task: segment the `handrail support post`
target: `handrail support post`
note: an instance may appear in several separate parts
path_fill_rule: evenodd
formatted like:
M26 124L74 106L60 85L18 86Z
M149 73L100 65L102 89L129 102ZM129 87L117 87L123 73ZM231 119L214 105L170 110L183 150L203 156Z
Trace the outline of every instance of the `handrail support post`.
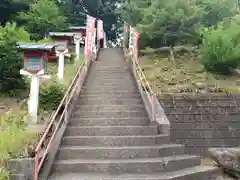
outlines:
M155 99L154 93L151 93L152 101L152 120L155 121L156 119L156 112Z
M34 165L34 180L38 180L38 176L39 172L38 170L39 166L38 168L39 164L39 152L37 151L35 152Z

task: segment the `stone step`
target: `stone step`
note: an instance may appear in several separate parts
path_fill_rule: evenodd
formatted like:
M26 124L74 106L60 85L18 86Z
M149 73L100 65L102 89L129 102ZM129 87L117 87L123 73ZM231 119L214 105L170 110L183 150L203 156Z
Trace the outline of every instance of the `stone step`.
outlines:
M62 139L62 145L67 146L138 146L145 145L164 144L168 144L169 142L169 136L163 135L153 135L149 136L64 136Z
M66 136L123 136L146 135L157 135L158 133L157 126L101 126L97 127L87 126L77 127L69 126L66 128L65 135Z
M100 95L96 93L91 93L85 94L81 93L80 96L79 101L83 99L86 100L101 99L99 100L104 99L108 99L112 100L112 99L116 100L116 99L120 100L135 99L141 99L141 95L138 93L126 93L122 94L112 93L100 94Z
M101 97L106 95L108 96L112 96L116 98L126 97L124 96L126 96L130 98L133 97L139 97L139 98L141 97L140 94L136 93L139 91L135 90L127 91L115 90L117 91L111 90L105 90L100 89L96 90L92 90L86 91L86 90L81 92L81 96L95 95L102 96L98 98L102 98Z
M93 75L97 74L102 75L102 74L106 75L105 74L109 76L122 75L127 75L125 74L129 75L129 78L131 73L132 72L130 72L128 67L126 65L125 67L122 65L118 66L106 67L96 67L96 66L91 69L89 75Z
M123 96L119 97L113 96L102 96L96 95L92 96L88 95L87 97L85 94L84 98L82 95L79 99L78 102L78 104L85 105L97 105L101 104L108 105L121 105L138 104L142 104L143 102L140 96L138 97L131 97L123 98Z
M100 74L89 75L87 80L101 81L104 80L109 81L107 80L111 81L115 81L117 80L122 81L122 80L134 82L133 80L135 80L127 73L119 75L98 75Z
M82 94L103 94L107 93L114 94L133 94L138 92L140 91L136 88L131 88L130 86L127 90L127 87L112 87L101 86L97 87L85 87L81 89Z
M131 73L126 71L118 72L101 71L100 71L92 71L92 73L91 71L87 77L87 79L98 78L103 78L107 79L107 78L111 79L116 78L122 79L120 78L129 79L133 79L133 77Z
M123 80L114 79L116 80L86 80L86 83L84 85L86 86L91 85L102 86L106 85L104 86L113 86L113 85L117 86L121 86L121 85L126 87L130 86L134 86L135 88L136 84L137 83L130 81L132 80L127 80L121 79Z
M128 68L129 67L123 67L121 64L120 66L110 67L111 66L105 67L96 67L93 69L95 73L101 75L101 73L104 74L112 75L115 74L122 74L129 73Z
M89 89L87 90L100 88L102 89L106 87L106 89L114 89L112 88L117 89L133 89L137 90L137 86L135 84L127 83L121 82L123 83L115 82L117 83L105 82L96 82L91 83L87 83L83 85L85 89Z
M76 107L78 108L78 111L139 111L137 110L143 111L145 110L145 106L143 104L135 105L137 104L123 105L105 105L101 104L97 105L82 105L78 104Z
M123 81L111 81L113 82L109 81L86 81L84 85L86 86L90 86L89 85L94 87L95 86L118 86L129 87L127 86L133 87L131 86L136 87L136 83L131 81L127 81L121 80Z
M144 174L140 172L141 173L133 174L122 174L116 175L102 174L94 173L88 174L70 173L72 174L55 173L51 176L49 180L216 180L220 173L220 169L216 167L206 166L194 166L196 167L187 168L176 171L164 173L156 173Z
M116 74L114 75L108 73L104 74L97 74L99 73L95 74L97 73L93 74L90 74L87 78L87 80L92 80L96 81L103 80L108 80L112 81L117 80L122 81L122 80L134 82L134 80L133 76L132 76L128 73L125 72L125 73L117 75Z
M54 172L78 173L113 173L117 174L126 173L136 173L141 172L141 173L164 172L168 172L180 169L179 167L183 168L187 168L195 166L201 163L200 157L196 156L184 155L178 155L180 156L175 156L160 158L156 158L122 159L111 159L106 160L92 159L91 160L87 159L63 160L59 160L54 162L53 168Z
M113 76L108 75L104 75L94 74L96 75L92 75L88 76L85 82L87 83L88 81L88 83L97 82L124 82L124 81L129 82L135 83L135 81L131 76L130 78L129 74L124 74Z
M110 111L112 112L106 111L75 111L74 116L74 117L79 116L83 117L84 118L95 118L99 117L104 118L117 118L134 117L143 117L148 118L148 115L146 111L136 110L138 111Z
M150 123L150 122L149 118L107 118L109 119L103 118L86 118L74 117L76 118L72 118L69 122L69 125L72 126L140 126L149 125Z
M184 153L184 147L183 145L173 144L164 144L164 145L142 146L128 146L106 147L80 146L64 146L60 148L59 149L58 155L57 159L60 160L81 159L119 159L119 158L123 159L144 158L155 158L161 156L161 157L165 157L173 155L179 155Z

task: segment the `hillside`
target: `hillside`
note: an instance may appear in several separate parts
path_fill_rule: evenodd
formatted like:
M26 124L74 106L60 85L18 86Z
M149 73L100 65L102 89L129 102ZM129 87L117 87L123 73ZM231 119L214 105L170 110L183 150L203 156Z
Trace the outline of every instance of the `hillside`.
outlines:
M216 92L240 92L240 86L236 85L240 77L240 76L236 75L227 76L219 75L208 72L206 72L203 66L200 62L199 59L189 54L175 56L174 61L170 59L170 57L166 55L160 55L144 56L140 57L139 61L142 68L148 80L156 93L172 93L191 92L195 93Z

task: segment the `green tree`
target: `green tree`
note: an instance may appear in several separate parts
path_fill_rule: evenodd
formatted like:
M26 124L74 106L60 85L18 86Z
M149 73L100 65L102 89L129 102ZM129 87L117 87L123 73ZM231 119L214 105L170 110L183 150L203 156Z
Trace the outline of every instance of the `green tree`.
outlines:
M87 14L94 17L99 18L104 21L104 29L107 35L108 39L112 40L116 39L118 33L119 21L119 16L116 11L118 5L121 0L69 0L62 0L58 2L60 8L64 13L68 20L71 25L75 25L79 26L85 25L86 18L86 14Z
M216 28L214 27L204 28L202 33L203 35L203 44L200 50L201 56L201 61L203 64L206 70L212 72L220 74L230 74L234 71L232 70L236 68L240 65L240 30L239 32L240 26L240 17L236 16L228 23L219 23L217 27Z
M218 24L218 23L226 18L230 19L230 18L238 12L238 2L235 0L198 0L197 3L197 5L203 8L204 12L203 17L202 15L201 23L205 26L209 27L210 26L214 26Z
M11 93L16 90L19 90L25 87L25 83L20 74L20 70L22 67L23 58L22 58L21 54L16 47L15 42L10 40L11 39L4 39L6 40L1 40L0 45L0 50L1 48L0 55L0 92Z
M10 41L13 41L18 42L16 41L23 42L28 42L32 41L30 39L30 34L26 31L24 27L17 27L16 23L15 22L11 23L7 22L5 26L0 26L0 38L5 40L7 38L12 40Z
M140 33L140 45L143 47L147 46L154 47L159 47L163 45L174 45L180 43L195 43L199 39L198 35L197 30L200 24L200 20L202 16L202 10L194 1L164 0L153 0L149 1L137 0L131 0L131 6L126 3L120 9L123 18L134 27L135 25Z
M54 30L58 30L66 28L66 19L61 13L58 7L54 1L52 0L35 0L30 6L30 10L27 12L20 13L18 18L21 20L25 21L25 25L28 31L31 32L31 35L33 38L38 40L42 38L50 31Z
M33 0L1 0L0 3L0 8L1 16L0 20L1 24L5 24L8 20L9 21L15 20L16 15L17 17L18 12L26 12L29 8L29 3Z
M16 42L19 41L30 41L29 35L28 33L24 28L16 26L16 23L7 23L4 27L0 26L0 92L12 93L23 88L25 88L25 82L20 74L20 69L22 68L23 60L22 54L16 46Z

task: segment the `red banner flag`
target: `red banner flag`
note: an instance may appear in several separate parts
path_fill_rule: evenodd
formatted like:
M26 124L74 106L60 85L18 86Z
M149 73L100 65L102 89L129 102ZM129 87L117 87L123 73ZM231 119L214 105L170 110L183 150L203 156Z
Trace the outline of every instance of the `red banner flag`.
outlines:
M92 46L94 41L94 37L95 23L95 19L97 19L91 16L87 15L87 25L86 34L85 49L85 55L91 54L92 52Z
M135 32L135 49L136 57L138 57L138 53L139 39L139 33L137 32Z
M97 33L98 40L100 40L104 38L103 29L103 21L102 20L98 20L97 24L98 34Z

